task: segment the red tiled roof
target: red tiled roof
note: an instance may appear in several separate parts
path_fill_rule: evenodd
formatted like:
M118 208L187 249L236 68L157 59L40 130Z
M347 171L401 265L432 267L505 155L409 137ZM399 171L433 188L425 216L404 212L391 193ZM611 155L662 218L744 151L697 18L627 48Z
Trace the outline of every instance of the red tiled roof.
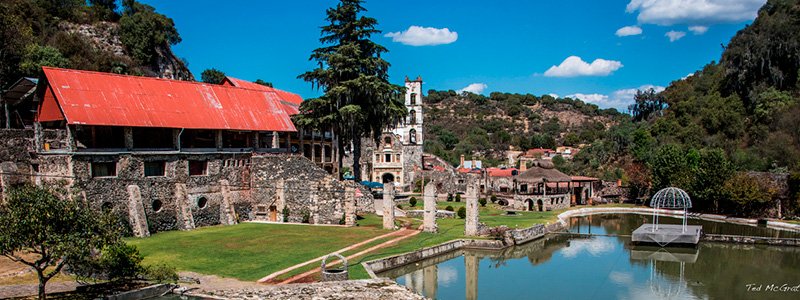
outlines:
M242 88L267 91L276 93L280 99L284 108L289 115L295 115L299 113L299 107L303 100L299 95L252 82L235 78L228 76L222 84L234 86Z
M518 174L518 170L515 168L509 168L505 169L497 168L488 168L487 170L488 176L493 177L512 177Z
M291 119L281 104L281 100L275 92L193 82L183 81L44 67L45 94L36 119L41 122L64 120L69 124L108 126L152 127L173 128L243 130L264 131L296 131Z

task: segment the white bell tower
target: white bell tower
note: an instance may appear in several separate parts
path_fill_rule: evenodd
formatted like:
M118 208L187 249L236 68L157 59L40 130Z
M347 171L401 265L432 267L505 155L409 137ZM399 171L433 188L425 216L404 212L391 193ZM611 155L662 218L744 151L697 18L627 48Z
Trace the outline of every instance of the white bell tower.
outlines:
M422 78L419 76L414 80L410 80L406 76L405 83L406 92L404 102L408 112L408 115L405 119L405 123L399 124L392 132L400 137L403 145L422 145L424 140L423 135L422 86Z

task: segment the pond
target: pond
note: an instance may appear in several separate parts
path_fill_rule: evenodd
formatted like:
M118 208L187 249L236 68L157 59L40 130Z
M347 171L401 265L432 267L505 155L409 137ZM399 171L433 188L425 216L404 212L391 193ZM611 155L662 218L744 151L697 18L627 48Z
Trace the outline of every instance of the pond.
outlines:
M552 234L542 239L500 251L458 251L383 273L378 275L397 279L398 283L430 298L447 299L800 299L800 247L783 247L702 242L695 248L663 248L631 245L629 236L602 236L582 237ZM571 219L570 232L616 235L628 235L641 224L650 220L648 216L629 214L609 214ZM702 224L708 233L790 237L797 237L797 233L781 232L765 228L692 220L689 224ZM666 222L680 223L680 219L662 218Z

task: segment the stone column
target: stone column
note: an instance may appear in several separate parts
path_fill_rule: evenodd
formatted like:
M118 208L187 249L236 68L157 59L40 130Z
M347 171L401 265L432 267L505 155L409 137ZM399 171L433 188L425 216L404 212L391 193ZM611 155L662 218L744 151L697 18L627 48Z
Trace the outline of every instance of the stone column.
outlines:
M125 149L130 150L134 148L133 135L133 128L129 127L125 127L124 130L124 139Z
M478 299L478 280L479 258L472 254L465 254L464 257L465 261L466 291L465 290L467 300L474 300Z
M394 195L394 184L390 182L384 184L383 195L383 228L393 230L395 229L394 220L395 222L394 210L395 206Z
M179 229L186 230L190 230L195 228L195 226L191 209L191 204L188 197L187 189L186 184L182 183L177 183L175 186L176 216L179 223Z
M218 151L220 151L222 150L224 146L223 139L223 134L222 130L216 130L215 133L215 146Z
M235 211L233 205L231 197L232 197L230 190L230 184L228 180L223 179L219 181L221 191L222 195L222 201L220 205L220 223L226 225L233 225L237 223L235 215Z
M465 235L470 236L478 236L478 224L479 220L478 213L478 196L476 182L474 179L470 178L467 182L467 186L465 198L466 198L466 210L465 231Z
M131 225L134 236L139 237L146 237L150 235L147 223L146 215L142 201L141 192L138 185L128 185L127 189L129 197L128 202L128 210L130 225Z
M437 193L435 184L433 182L429 182L429 183L425 185L424 190L423 200L424 204L424 216L423 229L425 232L429 232L434 233L438 232L438 227L436 221L436 215L437 211L436 204L436 193Z
M438 279L438 265L432 265L423 269L424 274L423 275L423 279L424 293L427 298L432 299L437 299Z
M276 207L281 217L279 222L283 222L284 219L288 218L288 216L284 216L285 200L285 181L281 178L276 185L276 192L275 197Z
M279 148L279 138L278 133L277 131L273 131L272 134L272 143L271 148L275 149L278 148Z
M356 188L348 184L345 188L345 204L344 217L346 226L356 226L356 199L355 194Z

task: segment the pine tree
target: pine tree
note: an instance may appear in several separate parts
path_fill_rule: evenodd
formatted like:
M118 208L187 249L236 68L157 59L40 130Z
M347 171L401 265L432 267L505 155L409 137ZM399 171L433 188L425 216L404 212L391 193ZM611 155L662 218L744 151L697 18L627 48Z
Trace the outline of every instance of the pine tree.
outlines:
M339 139L339 158L340 168L345 145L352 144L354 161L353 168L356 182L361 180L361 168L359 158L361 154L361 137L371 137L377 141L382 132L398 123L407 113L401 99L403 88L388 82L388 69L390 64L381 58L381 54L388 52L386 48L370 40L371 35L381 33L375 28L378 20L361 15L366 11L361 0L341 0L340 3L326 11L328 24L322 27L320 41L324 46L313 51L309 59L318 62L318 67L299 76L313 86L324 91L324 95L318 98L304 101L300 109L301 113L295 117L298 125L319 129L330 128Z

